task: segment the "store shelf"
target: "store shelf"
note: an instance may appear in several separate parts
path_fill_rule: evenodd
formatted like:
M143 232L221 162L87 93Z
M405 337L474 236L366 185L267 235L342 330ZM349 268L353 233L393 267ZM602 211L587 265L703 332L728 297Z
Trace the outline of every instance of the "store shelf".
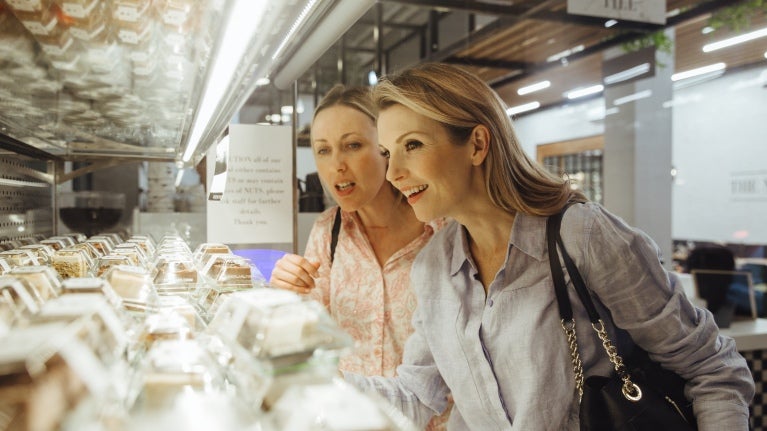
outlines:
M324 17L351 6L353 19L364 12L373 1L307 0L238 2L233 0L0 0L0 147L39 158L74 160L114 158L197 163L208 147L219 138L233 115L253 90L267 80L293 57L298 47L318 29ZM248 29L235 35L243 50L228 55L232 43L224 41L238 20ZM220 54L234 66L228 79L215 81L215 71L221 65ZM224 96L211 103L206 93L217 85ZM191 144L196 150L184 158L184 152ZM337 22L339 36L345 29L342 22ZM201 122L201 130L196 130L195 122Z

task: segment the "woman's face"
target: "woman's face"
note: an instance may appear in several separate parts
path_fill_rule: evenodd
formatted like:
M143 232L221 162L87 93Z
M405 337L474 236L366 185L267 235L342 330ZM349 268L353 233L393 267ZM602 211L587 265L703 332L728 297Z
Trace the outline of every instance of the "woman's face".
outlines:
M386 159L382 156L378 144L375 124L373 120L358 110L345 106L337 105L322 110L316 115L311 128L311 143L320 178L342 209L347 212L356 211L374 199L385 183L386 167Z
M459 214L464 201L477 192L472 190L472 145L454 143L447 131L440 123L401 105L394 105L381 111L378 119L379 143L389 158L389 166L387 172L387 179L406 196L418 219L425 222L441 217L454 217Z

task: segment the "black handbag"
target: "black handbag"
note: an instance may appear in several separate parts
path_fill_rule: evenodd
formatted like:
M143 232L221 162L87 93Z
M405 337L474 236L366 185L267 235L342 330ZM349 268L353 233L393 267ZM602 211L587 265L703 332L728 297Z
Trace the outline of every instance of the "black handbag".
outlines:
M659 431L670 430L679 431L698 430L690 402L684 396L684 379L651 360L645 351L635 345L635 352L624 361L610 340L598 311L575 264L564 247L559 230L565 209L561 212L550 217L547 222L547 241L549 258L562 325L566 335L574 371L577 389L580 399L580 430L585 431L639 431L644 430ZM577 294L588 314L593 328L597 333L614 369L610 376L590 376L584 379L582 365L578 351L574 318L557 249L557 245Z

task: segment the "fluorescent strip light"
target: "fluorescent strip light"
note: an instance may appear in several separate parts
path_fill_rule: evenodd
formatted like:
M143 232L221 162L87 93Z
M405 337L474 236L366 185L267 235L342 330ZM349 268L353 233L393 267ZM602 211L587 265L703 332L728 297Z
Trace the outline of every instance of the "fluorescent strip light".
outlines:
M604 23L605 28L609 28L617 24L618 22L617 20L611 19Z
M603 80L605 84L609 85L621 82L635 77L640 76L650 71L650 64L646 62L641 64L614 74L606 76Z
M273 60L277 59L289 41L291 41L293 35L298 29L306 18L311 10L317 2L317 0L310 0L305 6L293 24L272 56Z
M644 90L630 95L615 99L613 103L615 106L619 106L623 104L650 97L652 94L652 90Z
M522 87L517 90L517 95L525 95L537 91L551 87L551 81L545 80L528 86Z
M677 81L705 74L722 70L726 69L726 64L722 62L698 68L683 72L676 73L671 76L672 81Z
M738 44L759 38L767 36L767 27L758 30L741 35L726 39L721 41L708 44L702 47L703 52L709 52L713 51Z
M583 51L585 45L578 45L578 46L562 51L547 58L546 62L552 62L557 61L572 54Z
M506 111L507 115L512 116L524 112L530 111L536 109L540 107L540 103L536 101L529 103L508 108Z
M232 4L229 17L226 23L220 47L211 64L212 69L208 76L203 96L187 143L187 147L182 158L183 162L189 162L200 143L204 129L208 125L223 97L242 58L254 35L258 31L267 0L237 0Z
M571 100L582 97L601 92L604 90L604 85L598 84L587 87L576 89L570 91L565 93L566 97Z

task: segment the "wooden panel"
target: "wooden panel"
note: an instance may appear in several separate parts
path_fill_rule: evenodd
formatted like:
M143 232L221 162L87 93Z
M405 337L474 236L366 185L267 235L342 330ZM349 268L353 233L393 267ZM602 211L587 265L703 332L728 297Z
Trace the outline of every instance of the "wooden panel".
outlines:
M536 147L536 160L541 164L545 157L555 156L580 153L585 151L594 150L602 150L604 147L604 135L596 135L594 136L546 144L541 144Z

